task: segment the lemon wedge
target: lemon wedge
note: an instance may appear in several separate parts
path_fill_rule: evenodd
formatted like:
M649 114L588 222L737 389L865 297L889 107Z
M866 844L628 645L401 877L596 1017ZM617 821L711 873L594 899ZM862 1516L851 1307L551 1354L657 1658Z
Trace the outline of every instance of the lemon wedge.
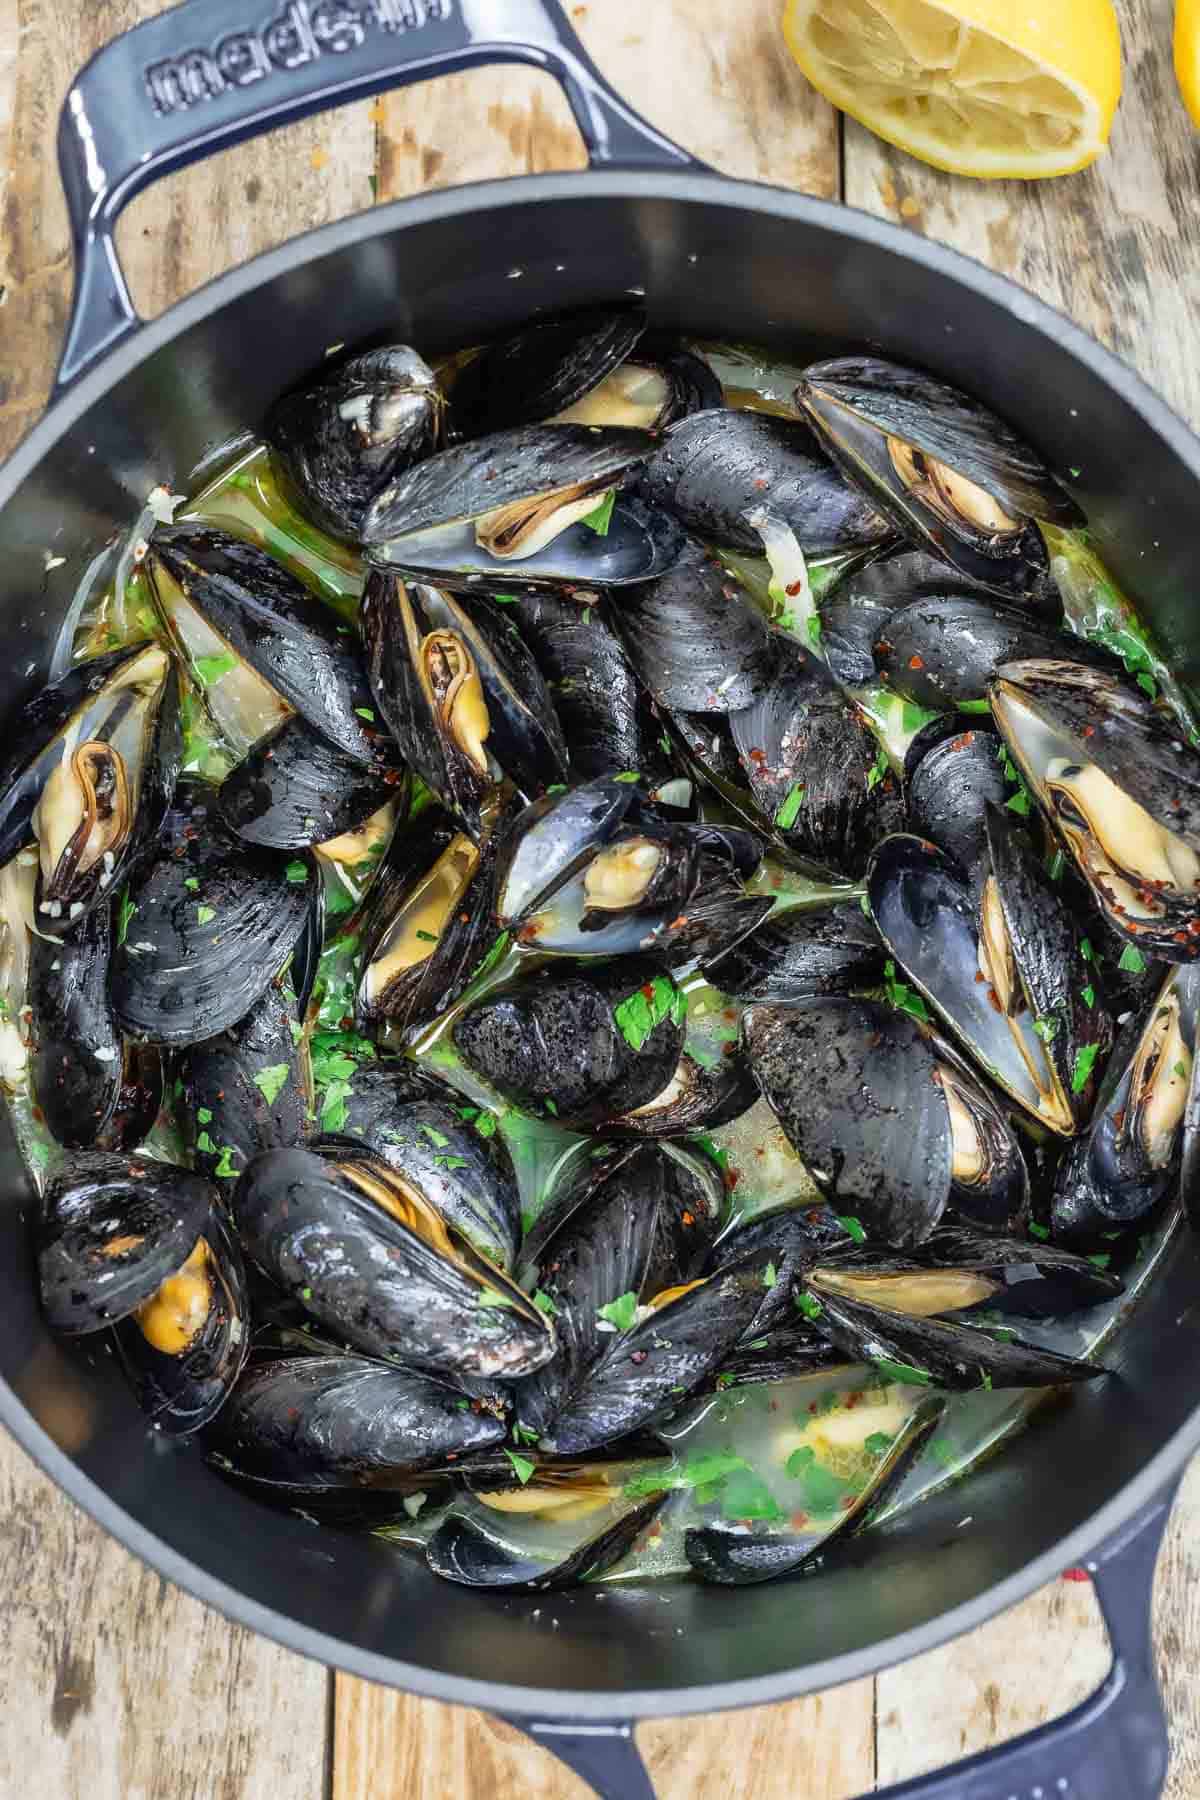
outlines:
M1175 16L1174 57L1176 75L1181 94L1193 123L1200 127L1200 0L1177 0Z
M1120 29L1110 0L949 0L789 0L783 28L792 56L820 93L887 141L942 170L979 178L1040 178L1070 173L1089 165L1105 147L1121 91ZM1181 0L1181 8L1196 16L1200 0Z

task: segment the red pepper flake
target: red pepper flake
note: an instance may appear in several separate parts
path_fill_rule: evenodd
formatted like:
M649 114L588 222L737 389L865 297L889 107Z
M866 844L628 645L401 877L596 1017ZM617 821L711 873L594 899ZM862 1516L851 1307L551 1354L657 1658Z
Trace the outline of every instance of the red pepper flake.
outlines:
M971 732L963 734L951 741L949 748L952 750L961 750L970 747L975 734Z
M1126 1108L1120 1108L1113 1116L1113 1126L1118 1133L1123 1130L1126 1116Z
M685 1210L682 1216L682 1222L685 1227L692 1227L695 1223L695 1219L693 1214L689 1211Z
M767 763L767 759L765 751L757 747L752 747L748 753L750 760L757 767L766 767Z
M800 580L785 585L785 593L790 597L796 597L802 590L803 584Z
M780 1409L780 1402L776 1399L771 1399L768 1406L768 1410L772 1412L778 1412Z
M843 1404L845 1410L852 1410L861 1403L863 1396L863 1390L855 1390L846 1395Z
M857 1496L850 1494L843 1496L839 1504L842 1510L848 1510L854 1506Z
M647 1360L648 1355L648 1351L644 1349L639 1349L631 1354L630 1360L634 1365L639 1366Z
M764 491L769 488L770 484L769 478L764 476L755 479L753 485L756 491Z
M686 926L688 922L688 916L685 914L680 914L668 925L668 930L674 931L679 930Z
M1062 1580L1073 1582L1089 1582L1091 1578L1087 1571L1079 1567L1074 1567L1063 1571Z
M1001 1013L1003 1009L993 987L989 986L987 994L987 998L989 1003L997 1013Z
M649 1002L653 1003L655 999L655 990L652 983L649 982L641 986L641 993Z
M798 1531L804 1528L808 1522L808 1516L807 1512L801 1510L793 1513L790 1518L790 1524L793 1529Z
M732 1192L736 1187L741 1177L740 1171L727 1166L724 1172L725 1185L728 1191Z
M1186 944L1188 940L1189 933L1185 929L1173 934L1175 942Z
M922 670L925 666L922 658L918 654L914 654L909 660L908 667L912 670Z
M1095 727L1091 725L1085 725L1082 730L1082 735L1086 738L1090 738L1095 733Z
M729 1023L738 1023L738 1015L736 1010L732 1008L723 1009L722 1016L725 1021Z
M517 941L526 943L535 941L539 934L539 927L535 919L518 928L517 935Z

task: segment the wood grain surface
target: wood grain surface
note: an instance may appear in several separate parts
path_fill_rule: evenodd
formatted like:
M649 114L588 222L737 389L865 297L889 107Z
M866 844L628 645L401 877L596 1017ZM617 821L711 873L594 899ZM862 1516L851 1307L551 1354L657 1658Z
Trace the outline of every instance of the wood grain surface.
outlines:
M259 1800L582 1800L583 1784L498 1720L335 1677L238 1629L161 1582L85 1520L7 1439L0 1440L0 1586L5 1676L0 1691L0 1800ZM1170 0L1122 0L1127 85L1110 155L1093 172L1045 186L964 183L923 168L837 118L801 79L783 51L774 0L589 0L570 11L595 58L627 97L670 135L721 170L846 200L955 245L1024 282L1126 356L1194 422L1200 421L1200 354L1193 341L1200 262L1200 175L1196 143L1170 76ZM1001 1740L1067 1708L1097 1683L1107 1657L1091 1586L1061 1580L969 1637L869 1681L767 1710L641 1726L637 1737L663 1800L844 1800ZM308 227L380 200L465 180L582 165L582 149L561 97L547 76L509 68L447 79L300 125L172 178L131 207L119 237L138 305L151 314L223 269ZM94 8L39 0L0 0L0 453L9 451L43 408L62 333L69 290L69 248L52 147L58 111L72 72L111 34L160 9L155 0L106 0ZM1176 1508L1156 1586L1156 1635L1175 1748L1168 1800L1200 1797L1200 1467L1195 1467Z

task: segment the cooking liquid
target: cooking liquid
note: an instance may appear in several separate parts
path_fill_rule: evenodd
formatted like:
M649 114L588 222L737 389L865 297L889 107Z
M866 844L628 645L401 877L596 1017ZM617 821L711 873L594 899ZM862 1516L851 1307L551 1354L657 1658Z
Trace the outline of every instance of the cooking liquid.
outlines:
M759 1522L779 1528L833 1529L883 1451L930 1389L881 1380L875 1369L846 1367L770 1384L729 1387L691 1405L660 1432L673 1456L668 1503L631 1553L603 1579L618 1582L684 1574L683 1533L689 1524ZM362 560L295 513L276 488L265 445L240 439L233 458L175 513L177 522L207 522L248 538L274 555L352 627L364 578ZM574 1161L591 1153L595 1141L509 1108L458 1060L448 1032L461 1007L545 957L521 956L509 945L452 1009L423 1032L411 1050L472 1103L493 1110L517 1170L526 1230ZM944 1416L879 1518L889 1518L960 1477L1009 1438L1057 1390L1001 1390L947 1396ZM780 1206L820 1202L818 1190L762 1100L740 1118L697 1141L721 1165L729 1199L724 1228ZM1163 689L1191 730L1183 699L1119 592L1081 535L1053 533L1050 548L1073 628L1106 639ZM96 559L97 586L73 612L71 644L59 648L61 666L148 636L162 636L145 578L134 560L119 598L114 591L111 557ZM1026 1340L1079 1358L1099 1355L1150 1278L1179 1220L1176 1212L1142 1237L1121 1298L1058 1321L1007 1320ZM337 1031L352 1013L356 945L340 929L374 871L374 857L350 870L326 864L330 921L318 985L317 1031ZM760 362L751 351L703 345L732 403L786 414L800 369ZM688 1003L686 1049L708 1067L737 1036L741 1006L695 975L682 981ZM8 1058L2 1075L22 1150L37 1186L62 1155L35 1116L26 1073ZM468 1500L470 1515L502 1543L549 1556L560 1554L581 1527L492 1511ZM911 737L932 714L875 685L855 692L897 770ZM211 724L199 694L185 684L185 769L219 781L238 759ZM781 908L858 898L860 887L810 881L768 858L750 888L775 895ZM766 559L728 554L726 564L769 618L779 614ZM421 1544L444 1515L417 1496L382 1534L399 1543ZM182 1142L168 1103L143 1149L166 1160L183 1161ZM838 575L837 558L808 569L817 597ZM596 1532L620 1507L594 1513ZM215 680L237 680L235 670L215 674ZM987 1529L982 1517L966 1528Z

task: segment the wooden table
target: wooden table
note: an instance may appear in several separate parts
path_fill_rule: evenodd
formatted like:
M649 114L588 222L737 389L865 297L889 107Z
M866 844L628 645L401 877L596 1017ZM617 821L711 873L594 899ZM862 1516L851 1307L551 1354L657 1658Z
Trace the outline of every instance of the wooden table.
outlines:
M564 1800L585 1790L553 1760L496 1720L336 1677L241 1630L166 1585L91 1525L5 1440L0 1443L0 1601L4 1675L0 1695L0 1800L32 1792L49 1800L497 1800ZM1122 0L1127 88L1109 157L1094 172L1048 185L972 184L932 173L845 124L807 86L785 56L772 0L594 0L571 11L590 49L621 91L669 134L719 169L844 200L956 245L1016 277L1130 359L1192 422L1200 421L1200 351L1193 336L1200 265L1200 158L1170 73L1171 0ZM637 1733L663 1800L839 1800L952 1760L1059 1714L1095 1685L1108 1659L1091 1586L1062 1580L959 1643L838 1691L747 1714L646 1725ZM213 274L308 227L433 185L583 164L582 152L562 99L548 77L507 69L455 77L296 127L172 179L134 205L121 228L122 254L142 311L153 314ZM57 113L73 72L109 36L160 9L157 0L110 0L76 7L57 0L0 0L0 274L4 355L0 364L0 452L15 444L41 413L65 322L70 252L53 153ZM1200 1796L1200 1463L1177 1506L1159 1575L1156 1610L1160 1662L1175 1743L1170 1800ZM337 295L330 295L330 338L338 336Z

